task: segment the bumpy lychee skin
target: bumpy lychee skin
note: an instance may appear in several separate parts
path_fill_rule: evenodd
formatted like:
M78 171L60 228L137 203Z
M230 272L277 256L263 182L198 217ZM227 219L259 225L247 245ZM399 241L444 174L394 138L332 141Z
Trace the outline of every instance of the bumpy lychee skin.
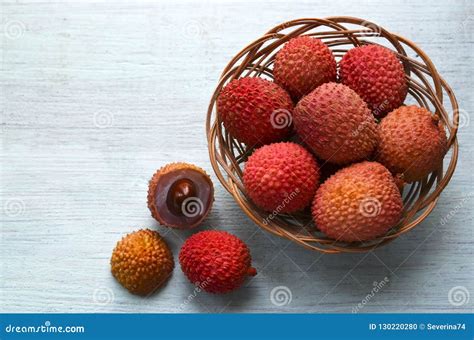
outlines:
M384 234L399 222L403 207L402 199L398 188L390 172L382 165L376 162L365 162L354 164L339 171L324 182L318 190L314 199L312 209L313 217L317 227L330 238L341 241L350 242L365 241L373 239Z
M117 243L111 258L111 270L114 277L127 289L133 294L144 295L150 294L163 284L170 276L174 267L174 262L172 254L163 238L155 231L144 229L129 234Z
M407 83L403 67L400 61L394 53L388 49L384 47L376 45L367 45L351 49L344 55L340 63L340 76L342 83L348 86L357 92L368 104L375 117L382 117L402 104L407 94Z
M331 51L321 40L307 36L301 36L289 40L277 54L275 58L274 70L273 70L275 82L285 88L295 100L299 100L303 96L307 94L320 85L327 82L336 81L336 61Z
M179 256L179 261L183 272L191 282L207 292L214 293L227 293L240 287L248 276L256 275L256 270L251 265L251 258L249 250L243 241L235 236L224 231L211 230L200 232L187 239L181 249Z
M426 109L413 105L401 107L393 111L383 118L378 128L379 142L377 160L383 164L394 174L403 174L403 180L410 182L421 180L440 166L447 151L447 139L445 130L439 118Z
M376 133L376 122L365 102L355 92L345 85L333 83L328 83L322 85L300 100L294 111L294 124L297 132L303 140L320 159L338 164L344 164L365 159L374 151L377 142Z
M201 168L193 164L181 162L177 162L168 164L156 171L149 183L147 202L152 215L159 223L168 227L183 229L190 229L196 227L204 220L211 210L214 199L214 189L213 184L208 174Z
M227 84L221 92L217 100L217 111L226 130L235 138L248 146L262 145L280 141L288 137L291 130L293 103L288 93L275 83L261 78L252 78L248 77L234 80Z
M298 211L303 209L310 204L312 198L319 184L319 168L313 156L303 147L297 144L289 142L285 143L283 142L264 146L258 149L250 156L245 165L243 179L246 192L254 203L265 211L281 213L289 213Z

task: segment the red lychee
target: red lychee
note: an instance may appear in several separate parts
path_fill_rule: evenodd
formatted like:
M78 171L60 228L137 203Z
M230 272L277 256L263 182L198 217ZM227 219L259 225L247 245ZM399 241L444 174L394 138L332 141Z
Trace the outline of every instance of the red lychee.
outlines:
M317 227L329 237L340 241L353 242L370 240L382 235L397 224L401 216L403 204L399 189L391 173L382 165L376 162L366 162L357 163L338 171L322 184L318 190L313 202L312 213Z
M264 146L258 149L250 156L245 165L243 177L246 192L255 204L266 211L280 213L289 213L298 211L303 209L310 204L312 198L319 184L319 168L313 156L303 147L295 143L287 142L283 142Z
M214 293L227 293L240 287L248 276L256 275L256 270L251 265L251 258L248 247L239 238L225 231L210 230L200 232L187 239L181 249L179 256L179 261L183 272L191 282L207 292Z
M338 164L345 164L365 159L374 151L377 142L376 123L366 104L355 92L345 85L333 83L328 83L322 85L300 100L294 111L294 124L297 132L301 138L313 151L320 159Z
M441 166L444 156L448 150L446 133L443 125L439 120L439 118L426 109L414 105L401 107L391 112L384 118L378 126L379 145L377 156L377 160L383 164L394 174L401 174L406 182L411 182L421 180Z
M407 83L403 67L400 61L394 52L384 47L377 45L367 45L351 49L344 55L340 63L340 76L342 83L348 86L358 93L368 104L375 117L382 117L386 114L402 105L407 93Z
M301 36L289 40L277 54L275 58L274 70L273 70L275 82L280 85L289 92L293 99L298 100L303 96L307 94L320 85L327 82L336 81L336 61L331 51L321 40L307 36Z
M276 84L270 81L260 78L252 78L248 77L234 80L227 84L221 92L217 100L217 112L227 131L240 142L244 143L251 147L280 141L288 137L291 130L293 103L288 93Z

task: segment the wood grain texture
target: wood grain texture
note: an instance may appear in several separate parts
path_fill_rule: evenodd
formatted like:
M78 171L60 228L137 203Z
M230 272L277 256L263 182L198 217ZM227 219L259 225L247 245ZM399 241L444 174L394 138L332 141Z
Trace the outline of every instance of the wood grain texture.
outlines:
M462 286L473 295L473 162L474 133L468 118L473 111L472 89L474 12L471 1L348 1L338 0L319 2L174 2L69 2L48 0L43 2L2 1L1 59L2 73L0 77L2 121L1 184L2 207L0 289L0 312L350 312L365 299L366 303L358 312L472 312L472 300L460 306L451 305L447 296L453 287ZM460 158L453 180L443 193L435 210L422 225L388 245L369 254L320 255L261 231L241 212L228 193L217 183L215 208L201 229L216 228L231 231L249 244L259 274L237 292L221 296L195 292L178 267L166 286L150 298L133 297L114 281L109 271L109 259L115 243L128 232L144 227L156 228L166 237L176 257L182 242L192 232L178 232L157 226L146 207L147 181L158 167L171 161L191 161L212 172L208 160L204 123L208 100L227 61L244 46L278 23L301 17L324 17L334 15L353 15L373 21L416 42L428 53L442 75L455 90L466 122L460 131ZM286 286L292 293L291 303L279 306L270 299L272 288ZM376 294L368 299L375 283L385 279L389 282Z

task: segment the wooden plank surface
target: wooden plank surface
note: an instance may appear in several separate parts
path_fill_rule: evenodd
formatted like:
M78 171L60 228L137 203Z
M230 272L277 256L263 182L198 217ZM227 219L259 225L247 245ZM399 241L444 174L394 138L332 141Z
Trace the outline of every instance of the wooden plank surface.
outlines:
M1 185L2 207L0 289L0 312L448 312L472 312L473 274L473 130L468 118L473 109L472 91L474 11L471 1L402 1L248 2L94 2L47 1L40 2L1 1L1 98L2 122ZM150 298L140 298L129 294L111 277L109 266L111 251L122 235L142 227L155 228L165 235L177 259L180 244L192 232L177 232L157 226L146 207L147 180L159 166L171 161L186 161L198 164L213 174L208 159L204 122L209 98L227 61L244 46L278 23L301 17L322 17L335 15L350 15L369 19L418 43L430 56L442 75L454 89L464 114L465 123L460 132L460 158L453 180L443 193L435 210L420 226L388 245L369 254L323 255L309 251L258 229L242 212L213 175L217 187L215 207L202 229L212 227L233 232L248 243L259 274L238 291L221 296L195 292L178 267L166 286ZM387 282L373 297L374 283ZM277 291L281 300L270 299Z

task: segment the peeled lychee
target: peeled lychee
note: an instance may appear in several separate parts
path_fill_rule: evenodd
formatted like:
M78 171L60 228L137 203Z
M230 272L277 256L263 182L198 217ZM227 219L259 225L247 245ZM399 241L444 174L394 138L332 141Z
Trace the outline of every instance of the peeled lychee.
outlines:
M403 174L403 180L410 182L421 180L440 166L444 156L447 151L447 138L443 125L439 120L439 118L426 109L413 105L401 107L389 113L381 122L378 129L379 141L377 160L383 164L394 174Z
M377 142L376 133L376 122L366 104L355 92L345 85L333 83L328 83L322 85L300 100L294 111L294 124L297 132L302 139L320 159L338 164L344 164L365 159L374 151Z
M287 138L291 130L293 103L288 93L273 82L260 78L252 78L248 77L234 80L227 84L221 92L217 100L217 112L226 129L234 138L250 147L276 142Z
M198 225L203 221L210 211L214 200L214 191L213 184L210 178L203 169L192 164L180 162L181 163L170 163L159 169L153 176L149 183L148 196L148 206L153 217L163 225L170 227L181 229L190 229Z
M377 117L382 117L387 113L399 107L403 102L407 94L407 83L404 70L402 65L395 53L384 47L377 45L366 45L350 49L343 57L340 63L340 76L342 83L348 86L358 93L368 104L373 113Z
M392 175L384 166L376 162L366 162L356 163L337 172L324 182L318 190L313 202L312 212L317 228L329 237L339 241L353 242L370 240L382 235L399 222L403 207L402 198Z
M248 247L239 238L224 231L210 230L212 231L203 231L196 234L187 239L181 249L179 256L179 261L183 272L191 282L207 292L214 293L227 293L240 287L248 276L256 275L256 270L251 265L251 258Z
M289 142L283 142L264 146L256 150L248 159L244 167L243 179L246 192L254 203L265 211L280 213L289 213L298 211L303 209L310 204L312 198L319 184L319 168L313 156L303 147L297 144Z
M150 294L163 284L170 276L174 267L174 262L172 254L163 238L155 231L147 229L130 233L117 243L112 255L111 262L111 268L113 276L126 288L132 293L140 295L146 295Z
M307 36L301 36L289 40L277 54L275 58L274 70L273 71L275 82L285 88L295 100L299 100L303 96L307 94L320 85L327 82L336 81L336 61L331 51L321 40Z

